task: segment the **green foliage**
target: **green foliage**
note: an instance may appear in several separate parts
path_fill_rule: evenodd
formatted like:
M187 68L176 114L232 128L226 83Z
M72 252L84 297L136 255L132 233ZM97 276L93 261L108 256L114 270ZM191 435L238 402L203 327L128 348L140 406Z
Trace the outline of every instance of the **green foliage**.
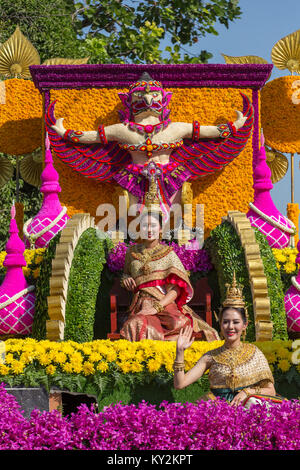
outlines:
M273 323L273 339L288 339L287 331L286 316L284 302L284 296L285 290L282 282L280 273L277 268L275 259L272 251L264 235L257 229L255 229L255 236L260 248L260 252L264 267L264 271L266 276L271 307L271 320Z
M248 272L245 262L244 250L240 242L238 235L230 223L224 222L213 230L210 236L205 243L204 248L208 250L213 264L217 273L219 288L220 292L219 305L220 307L226 296L226 283L231 283L235 270L237 282L244 286L243 293L249 317L249 322L246 339L248 341L255 341L255 328L253 312L252 296Z
M13 178L3 187L0 190L0 199L1 203L0 216L0 251L5 251L5 246L8 239L8 233L10 221L10 210L14 199L16 202L16 177L14 173ZM19 201L23 203L24 207L24 221L36 215L41 205L43 196L40 192L38 188L28 184L20 177L19 180ZM1 157L5 156L15 167L16 165L16 161L14 157L9 157L4 154L0 154Z
M84 55L89 55L91 63L145 63L205 63L213 55L202 49L196 54L191 54L191 47L197 43L201 37L211 34L218 35L215 26L217 22L228 28L230 22L240 17L241 11L236 0L215 0L211 1L193 0L146 0L138 2L123 0L86 0L75 4L77 11L76 26L79 33L87 32L80 51ZM172 47L167 46L163 52L160 47L167 41L171 41Z
M248 271L246 266L244 250L241 244L239 237L232 225L228 222L224 222L213 230L210 237L206 241L204 246L210 253L217 275L220 292L218 303L220 307L225 298L226 290L225 283L232 283L233 273L235 270L237 281L244 287L243 293L247 308L249 317L249 324L246 337L247 341L255 341L255 328L252 296ZM273 323L273 339L287 339L287 334L284 304L284 293L279 271L276 266L276 262L273 254L264 235L256 229L255 236L260 248L260 252L264 267L264 271L267 279L268 291L271 307L271 320Z
M100 288L98 292L95 311L94 334L94 339L106 339L107 335L110 331L110 314L111 310L110 299L110 293L116 277L115 273L113 273L108 269L107 264L105 264L101 273L101 279Z
M103 267L106 262L106 254L110 241L106 238L102 238L97 235L96 229L90 228L82 234L75 249L74 255L70 272L69 279L66 310L65 340L72 340L80 343L93 340L94 334L94 324L96 305L101 279L101 274Z
M50 280L52 272L52 261L55 256L56 247L60 240L61 232L59 232L50 242L44 254L42 262L40 266L40 273L35 283L35 291L36 295L34 319L32 331L32 337L37 340L41 340L46 339L46 320L49 320L47 298L50 294Z
M80 57L78 49L79 42L74 24L75 12L74 2L70 0L1 0L0 5L0 43L6 41L14 32L17 25L19 25L22 32L32 43L39 53L42 62L47 59L58 57L70 57L75 58Z

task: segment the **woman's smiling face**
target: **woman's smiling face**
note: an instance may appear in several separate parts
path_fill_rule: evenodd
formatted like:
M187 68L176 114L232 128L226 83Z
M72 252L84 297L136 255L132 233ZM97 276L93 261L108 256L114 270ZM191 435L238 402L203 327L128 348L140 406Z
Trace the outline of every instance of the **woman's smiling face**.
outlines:
M242 334L247 328L247 323L244 322L242 317L240 313L236 309L232 308L227 308L223 313L221 321L221 330L224 336L225 340L232 341L239 340Z

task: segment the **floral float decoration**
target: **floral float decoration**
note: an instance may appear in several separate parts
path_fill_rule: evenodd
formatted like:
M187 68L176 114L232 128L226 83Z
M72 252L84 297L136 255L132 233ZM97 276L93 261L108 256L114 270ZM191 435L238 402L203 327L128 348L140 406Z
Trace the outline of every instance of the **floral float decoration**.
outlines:
M272 248L284 248L288 246L291 237L296 233L294 224L288 219L280 213L274 204L269 191L274 187L271 180L271 171L266 162L266 154L264 146L264 138L262 133L261 138L261 145L256 164L254 162L254 167L253 178L254 182L253 186L254 190L254 203L249 203L250 209L247 214L248 219L253 227L257 227L266 237L269 244Z
M42 184L40 190L44 195L42 206L37 215L33 218L28 220L24 225L23 230L26 240L26 248L32 247L42 248L47 246L52 238L60 231L64 228L69 218L66 207L62 207L59 200L58 194L61 190L59 183L59 176L53 165L53 161L48 137L46 137L45 167L41 175Z
M285 295L285 305L287 325L288 331L298 334L300 338L300 270L297 275L292 277L291 280L292 284L287 291ZM297 246L298 253L296 259L296 264L300 265L300 241L298 241Z
M79 141L85 132L68 129L62 134L57 133L56 119L54 112L56 101L51 102L47 110L46 117L46 125L53 150L61 161L83 176L103 182L116 182L136 198L139 205L143 206L145 193L149 186L149 177L148 164L153 164L153 153L162 150L169 152L169 160L165 163L157 163L156 180L157 188L163 213L168 213L173 199L186 181L191 181L214 173L221 170L240 154L245 147L250 136L254 120L253 108L248 97L242 93L243 103L243 115L246 119L241 128L235 129L232 123L218 126L219 132L219 138L207 138L204 143L200 142L200 124L194 120L192 138L177 138L178 131L174 131L173 142L169 143L155 143L151 138L157 133L167 128L170 124L168 107L173 93L165 91L161 83L153 79L146 72L139 80L131 85L128 93L118 93L124 108L119 114L122 123L137 132L143 134L145 142L141 144L135 144L119 142L115 140L107 141L103 124L98 127L99 141ZM163 98L148 105L160 115L160 122L156 125L145 125L141 126L131 120L146 106L143 100L137 101L133 100L134 93L148 89L152 92L160 92ZM144 152L146 161L140 164L132 158L135 151Z
M18 234L18 229L15 218L15 208L13 204L11 212L11 219L9 232L10 236L6 246L6 257L3 264L7 269L5 277L0 289L0 335L27 335L31 333L34 314L35 294L33 293L34 287L29 285L25 278L22 268L26 263L24 256L24 251L25 247Z

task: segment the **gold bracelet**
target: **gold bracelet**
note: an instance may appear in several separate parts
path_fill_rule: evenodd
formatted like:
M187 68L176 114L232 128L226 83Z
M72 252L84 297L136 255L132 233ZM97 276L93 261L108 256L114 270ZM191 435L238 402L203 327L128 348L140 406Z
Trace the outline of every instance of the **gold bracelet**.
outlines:
M164 308L158 301L154 301L153 306L156 310L159 313L163 311L164 309Z
M177 361L175 359L173 366L173 370L176 371L184 371L185 367L185 362Z

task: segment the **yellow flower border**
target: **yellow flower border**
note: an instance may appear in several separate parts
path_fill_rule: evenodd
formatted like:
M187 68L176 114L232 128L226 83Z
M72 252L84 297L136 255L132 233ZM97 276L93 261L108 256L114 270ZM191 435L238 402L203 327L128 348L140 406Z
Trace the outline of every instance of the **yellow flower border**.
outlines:
M82 374L86 376L92 375L99 371L104 374L117 367L124 374L130 373L147 372L154 373L163 368L168 372L172 373L176 350L176 342L163 342L148 340L144 340L140 342L130 342L126 340L111 341L107 340L96 340L86 343L77 343L73 341L59 342L54 342L47 340L37 341L31 338L25 339L9 339L5 341L5 362L0 364L0 375L18 375L24 373L27 366L32 365L37 368L43 367L48 375L52 375L56 372L71 374ZM275 340L266 342L254 342L265 355L273 372L275 368L286 373L292 365L292 341ZM197 362L203 354L222 345L223 341L206 342L196 341L185 353L186 370L191 369Z
M34 262L34 265L40 265L43 259L43 256L46 250L46 248L40 248L35 250L27 249L24 252L24 257L27 264L23 269L24 277L28 277L32 274L34 278L37 278L39 274L39 266L35 269L31 269L31 266ZM1 251L3 252L0 252L0 269L5 269L5 266L3 266L3 263L5 259L7 253L5 251Z
M296 263L296 259L298 252L297 248L292 248L288 247L290 248L278 249L272 249L273 254L275 258L277 267L279 270L283 270L288 274L294 273L298 270L298 266Z

